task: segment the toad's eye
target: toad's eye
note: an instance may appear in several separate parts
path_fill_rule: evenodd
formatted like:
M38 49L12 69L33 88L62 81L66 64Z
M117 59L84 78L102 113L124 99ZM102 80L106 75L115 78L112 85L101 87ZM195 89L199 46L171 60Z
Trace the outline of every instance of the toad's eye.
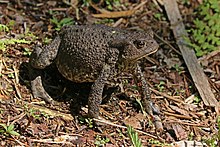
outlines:
M146 42L143 40L136 40L135 39L134 44L138 49L142 48L146 46Z

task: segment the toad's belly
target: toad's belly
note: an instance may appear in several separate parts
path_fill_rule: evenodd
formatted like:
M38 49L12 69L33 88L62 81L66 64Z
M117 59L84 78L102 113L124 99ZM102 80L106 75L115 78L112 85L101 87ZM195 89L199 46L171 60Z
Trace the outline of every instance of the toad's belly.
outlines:
M94 82L97 78L99 76L100 72L101 69L97 68L88 68L82 65L80 66L78 65L74 67L74 64L69 65L67 64L62 64L58 61L57 60L56 65L57 67L59 72L63 75L62 76L69 80L77 83L90 82Z

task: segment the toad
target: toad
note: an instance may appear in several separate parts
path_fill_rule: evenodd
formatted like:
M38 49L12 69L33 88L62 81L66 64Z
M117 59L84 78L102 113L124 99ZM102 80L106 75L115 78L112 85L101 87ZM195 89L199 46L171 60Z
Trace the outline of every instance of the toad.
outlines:
M76 83L89 82L93 82L88 99L88 112L90 117L97 118L99 117L99 108L102 101L102 95L104 87L112 78L117 78L120 73L125 72L132 73L136 79L140 81L142 85L140 91L142 98L144 107L147 108L147 112L152 114L154 107L150 97L150 92L140 67L138 64L138 60L157 51L159 46L153 38L153 34L152 30L142 31L137 31L111 27L103 25L74 25L63 27L59 33L50 44L43 47L37 46L32 53L30 59L30 64L31 87L33 96L43 98L46 102L51 102L52 99L45 90L42 85L41 75L39 71L54 63L62 76L71 81Z

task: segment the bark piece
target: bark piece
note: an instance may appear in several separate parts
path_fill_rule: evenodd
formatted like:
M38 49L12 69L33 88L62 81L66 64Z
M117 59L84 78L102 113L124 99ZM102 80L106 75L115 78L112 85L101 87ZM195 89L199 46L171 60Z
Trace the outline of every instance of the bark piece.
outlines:
M167 14L170 21L171 27L175 36L177 44L179 47L185 62L194 82L195 85L205 105L208 106L217 107L218 103L212 91L207 78L203 71L203 70L199 64L195 54L194 50L187 45L187 43L184 38L189 36L188 35L186 31L185 27L182 21L182 18L180 14L176 0L165 0L164 3L165 9Z

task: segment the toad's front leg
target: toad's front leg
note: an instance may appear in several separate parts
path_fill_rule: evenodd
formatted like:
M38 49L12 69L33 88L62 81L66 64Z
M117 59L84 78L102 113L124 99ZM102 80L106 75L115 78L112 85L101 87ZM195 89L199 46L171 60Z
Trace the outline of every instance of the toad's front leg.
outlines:
M91 88L90 94L88 100L88 106L89 116L93 118L99 118L99 111L100 105L102 101L102 95L104 87L110 74L111 70L111 66L107 64L106 63L103 67L102 71L101 71L99 76L93 84Z
M55 59L57 55L59 46L61 41L61 39L58 35L50 44L43 47L36 45L38 46L35 46L34 50L31 55L30 57L29 64L29 76L31 83L32 95L33 93L34 98L38 97L42 98L47 102L51 103L52 101L52 99L45 90L42 83L42 69L44 69L48 66L52 64L52 63Z
M154 113L158 114L160 113L158 109L155 107L151 98L151 92L148 85L146 81L139 65L137 64L134 71L134 76L136 84L139 82L141 82L141 89L139 91L142 97L142 103L145 110L149 115L153 116Z
M45 90L42 83L42 70L36 69L34 69L30 64L29 67L29 76L31 84L31 88L32 92L34 98L41 98L47 102L48 103L52 103L53 100Z
M29 64L29 78L30 76L32 95L33 93L34 98L38 97L43 98L46 102L51 103L52 101L52 99L45 90L42 83L42 69L44 69L48 66L52 64L52 63L55 59L57 55L61 39L58 35L50 44L43 47L36 45L38 46L35 46L34 50L31 55L30 57Z

